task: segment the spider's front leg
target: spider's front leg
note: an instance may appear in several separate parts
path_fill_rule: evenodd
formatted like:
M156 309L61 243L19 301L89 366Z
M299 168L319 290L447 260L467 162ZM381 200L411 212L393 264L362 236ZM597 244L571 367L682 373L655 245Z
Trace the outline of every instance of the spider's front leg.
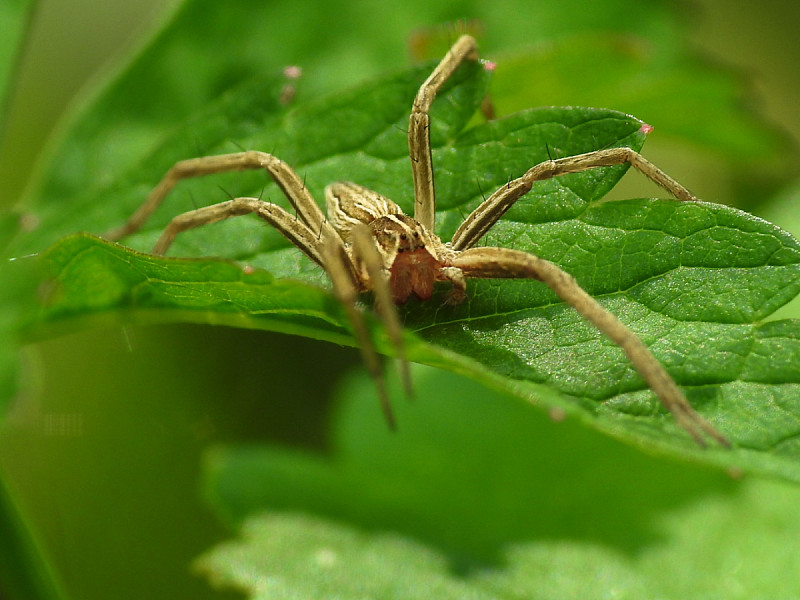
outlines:
M673 415L677 423L682 427L701 445L705 445L703 436L707 435L725 447L730 446L728 440L694 410L669 374L639 338L612 314L580 287L573 277L551 262L521 251L504 248L480 247L457 253L451 266L460 270L466 278L532 278L544 282L564 301L576 309L579 313L624 350L631 362L662 403Z
M402 234L385 230L376 224L384 222L389 215L402 215L401 209L391 200L371 190L351 182L339 182L328 185L325 191L328 216L340 238L346 242L345 248L338 252L326 251L326 270L331 278L335 294L345 307L365 362L377 385L386 417L390 424L394 423L386 392L377 352L366 328L363 315L355 306L359 292L373 292L375 310L384 325L399 362L402 383L407 394L411 396L411 382L403 337L403 328L395 304L397 300L395 292L390 284L390 269L397 255ZM346 277L342 267L346 262L354 277Z
M384 415L391 429L396 429L396 424L386 388L382 365L371 339L364 316L358 306L359 292L370 285L371 276L375 276L377 282L383 275L375 272L375 266L372 254L364 261L367 273L363 274L360 269L356 268L357 279L353 280L349 266L354 262L345 248L329 242L325 246L325 269L332 283L334 294L345 309L364 363L376 386ZM356 237L360 239L362 234L356 232ZM401 360L405 363L405 357L401 356Z

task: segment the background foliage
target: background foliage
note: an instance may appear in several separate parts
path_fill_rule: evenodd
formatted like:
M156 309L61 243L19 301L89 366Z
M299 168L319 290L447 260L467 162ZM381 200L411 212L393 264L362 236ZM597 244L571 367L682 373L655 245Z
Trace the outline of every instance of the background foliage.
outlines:
M756 480L732 482L724 474L644 455L572 423L555 424L536 411L449 375L421 370L416 375L420 396L404 418L410 426L394 439L374 420L368 381L341 382L337 374L358 361L352 352L274 334L181 326L96 328L43 342L28 350L24 403L17 403L0 441L3 466L69 593L77 597L105 597L118 586L138 595L212 594L203 582L186 574L186 563L226 534L195 497L199 453L212 443L272 439L270 447L220 449L209 456L204 480L213 508L234 526L266 507L272 511L249 522L247 538L206 555L200 565L213 578L257 589L265 574L282 575L283 591L322 596L331 590L309 575L323 568L339 591L370 588L378 595L412 597L415 590L397 586L400 580L439 590L441 596L535 590L540 596L567 597L596 587L600 577L624 597L683 597L690 591L724 591L725 597L796 594L795 581L776 575L798 570L785 548L797 535L795 487ZM87 142L60 149L55 165L40 170L54 194L86 185L100 190L115 180L115 164L137 162L188 116L239 141L263 125L255 113L250 121L216 122L206 108L221 92L254 78L277 77L286 64L301 63L306 70L297 93L312 98L406 63L408 31L468 15L481 19L483 51L509 65L506 80L498 73L493 86L499 111L553 104L608 106L642 116L674 140L645 152L702 196L772 211L781 224L779 204L765 205L793 160L784 139L741 108L742 79L693 58L684 37L697 16L684 5L619 2L588 10L583 2L497 8L433 3L399 9L353 3L335 7L310 1L288 10L280 3L190 4L141 55L126 76L76 121L69 134ZM41 249L82 219L84 196L62 196L56 206L35 200L35 193L24 200L44 222L60 222L16 241L14 256ZM8 203L18 200L20 168L8 156L25 155L25 147L4 148L2 166ZM5 296L20 296L32 283L4 264ZM325 458L300 454L275 445L283 440L328 450ZM111 221L127 211L114 193L104 218ZM197 155L204 141L187 135L184 155ZM14 322L25 309L11 301L1 318ZM336 419L327 422L330 390L339 397ZM146 190L145 182L116 190L134 196ZM6 233L16 228L16 215L3 220ZM421 55L439 55L440 49L415 47ZM649 195L628 190L614 191L622 197ZM15 359L5 343L6 367ZM24 23L24 9L9 18ZM6 389L16 384L7 368ZM795 198L789 186L779 199ZM269 561L280 556L279 573Z

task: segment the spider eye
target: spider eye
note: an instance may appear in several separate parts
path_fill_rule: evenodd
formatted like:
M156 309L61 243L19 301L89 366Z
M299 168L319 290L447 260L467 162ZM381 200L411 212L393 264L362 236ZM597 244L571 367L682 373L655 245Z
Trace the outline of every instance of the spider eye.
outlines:
M400 239L404 241L407 240L407 235L404 233L403 232L400 236Z
M415 231L414 233L414 237L417 239L419 239L420 235L419 232Z

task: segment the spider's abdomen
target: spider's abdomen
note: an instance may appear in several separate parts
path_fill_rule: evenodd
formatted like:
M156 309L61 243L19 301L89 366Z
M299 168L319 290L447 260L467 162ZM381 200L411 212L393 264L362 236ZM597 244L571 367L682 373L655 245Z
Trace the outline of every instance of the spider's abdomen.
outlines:
M412 293L425 301L432 296L434 282L439 279L438 275L442 265L435 252L439 240L414 219L402 213L381 216L369 224L389 274L389 282L395 303L404 303Z
M423 246L410 251L398 252L389 270L390 278L390 285L395 303L403 304L413 292L420 300L427 300L432 296L433 286L441 266L438 260Z

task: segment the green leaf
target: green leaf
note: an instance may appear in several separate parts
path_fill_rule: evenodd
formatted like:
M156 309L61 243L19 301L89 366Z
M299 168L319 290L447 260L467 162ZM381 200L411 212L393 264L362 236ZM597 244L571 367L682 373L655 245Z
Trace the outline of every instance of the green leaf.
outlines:
M321 289L289 280L277 280L265 271L245 271L235 264L216 260L169 260L138 253L93 237L80 234L63 239L43 256L54 277L42 316L44 322L123 310L136 311L140 319L156 321L194 321L256 327L343 341L347 339L341 332L341 311L333 298Z
M58 203L49 203L36 214L42 223L37 230L20 239L15 251L22 253L40 251L63 235L82 230L103 231L125 220L146 195L148 189L176 162L175 156L200 156L235 151L245 148L270 148L304 176L311 191L321 197L323 186L346 176L389 193L407 208L411 196L406 133L410 100L431 68L431 64L407 72L390 76L287 110L280 102L284 79L273 75L255 79L230 92L171 132L142 162L133 161L128 173L115 172L112 180L101 177L92 188ZM178 212L225 199L227 194L270 197L278 201L281 194L263 173L232 174L181 183L181 191L145 226L144 234L125 242L148 250L158 231ZM451 86L440 95L441 109L434 111L433 139L441 146L456 136L473 113L488 84L488 74L476 63L461 70ZM223 246L180 250L181 255L216 255L250 259L258 258L260 237L271 253L276 245L289 245L252 221L248 229L257 232L244 247ZM92 149L56 170L47 192L60 197L73 185L74 164L94 160ZM638 125L635 120L609 112L628 136ZM242 228L244 221L224 223L216 232L220 240L236 239L226 227ZM614 130L603 137L602 142L618 140ZM475 183L469 189L469 199L480 195ZM342 123L347 123L346 135L342 135Z
M797 326L792 322L761 326L755 324L798 293L800 245L778 228L734 209L710 204L645 199L597 204L625 171L617 166L541 182L487 236L484 243L526 250L560 264L647 343L687 393L691 402L737 443L763 453L757 469L796 477L783 458L796 456L798 427L797 374L790 361L762 361L767 349L797 355ZM178 256L225 256L246 263L247 270L230 264L152 258L88 237L67 237L44 254L56 283L42 317L44 323L123 310L145 319L220 322L289 331L339 342L348 338L346 319L331 298L306 283L327 285L322 272L275 232L254 219L242 217L181 235L171 251ZM638 443L695 452L618 349L537 281L471 281L469 301L457 307L442 306L443 289L428 303L410 302L402 311L407 328L419 335L408 351L411 359L474 375L533 401L564 406L601 429ZM37 245L83 224L98 231L120 224L177 156L186 156L186 139L192 139L201 155L224 152L230 126L250 148L267 147L272 139L318 199L327 182L348 178L375 189L410 209L412 192L403 126L409 103L430 65L370 82L286 111L278 102L279 86L274 77L258 80L233 93L177 129L149 158L115 180L87 191L79 208L41 213L44 225L25 242ZM437 174L438 228L445 241L480 197L551 155L566 156L612 146L640 147L645 137L639 120L611 110L571 108L532 109L463 129L485 93L488 74L478 64L461 69L435 105L432 136ZM259 173L186 181L142 230L124 242L142 250L149 248L170 217L208 195L218 182L232 194L280 199L280 192ZM252 267L264 268L287 282L244 273ZM258 127L251 121L255 103L262 107ZM777 397L783 410L773 409Z
M780 194L774 198L772 202L764 206L760 213L761 217L771 221L781 223L783 228L797 236L800 231L800 216L794 208L800 201L800 180L795 179L792 183L782 190ZM786 318L800 318L800 298L796 297L793 301L783 307L772 315L771 319Z
M235 526L242 525L241 536L209 551L197 565L215 583L246 590L252 598L357 598L361 597L402 598L582 598L586 597L649 598L723 597L728 598L793 597L800 593L797 578L785 576L800 569L800 556L786 550L800 534L800 519L794 509L800 497L795 485L753 479L735 481L721 472L644 454L573 423L557 421L464 378L431 369L414 369L419 392L413 403L397 403L402 426L397 433L387 433L366 375L352 380L340 390L341 407L334 423L331 453L323 457L271 446L220 448L210 454L207 466L207 494L213 505Z

